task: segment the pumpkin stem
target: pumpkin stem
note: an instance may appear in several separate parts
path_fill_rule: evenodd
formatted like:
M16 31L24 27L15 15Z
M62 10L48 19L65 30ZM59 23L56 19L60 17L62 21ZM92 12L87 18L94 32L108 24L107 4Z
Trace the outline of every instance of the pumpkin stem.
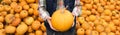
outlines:
M62 9L62 13L64 13L64 9L65 11L64 7L65 9L63 0L58 0L57 3L58 3L58 7L56 8L61 9Z

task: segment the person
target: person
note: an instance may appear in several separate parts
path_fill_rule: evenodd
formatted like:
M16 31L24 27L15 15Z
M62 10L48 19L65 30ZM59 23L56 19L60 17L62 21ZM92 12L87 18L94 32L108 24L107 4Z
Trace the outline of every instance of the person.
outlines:
M40 13L40 15L45 21L44 21L44 24L46 26L46 32L47 32L47 35L77 35L75 34L76 32L75 32L75 26L76 26L76 17L75 18L73 23L73 26L68 31L65 31L65 32L60 32L54 29L51 24L51 21L50 20L51 20L51 16L52 16L52 14L56 11L57 8L57 2L58 0L39 0L40 3L39 3L39 13ZM71 13L73 13L74 16L79 16L81 13L80 13L80 9L79 10L77 10L78 9L79 3L77 1L79 0L76 0L76 1L75 0L63 0L64 1L64 6L67 7L67 10L69 10ZM76 2L78 3L78 5L75 5ZM75 10L74 12L73 10ZM47 12L47 11L49 11ZM79 11L77 12L77 11ZM67 6L68 6L68 7ZM72 12L73 11L73 12Z

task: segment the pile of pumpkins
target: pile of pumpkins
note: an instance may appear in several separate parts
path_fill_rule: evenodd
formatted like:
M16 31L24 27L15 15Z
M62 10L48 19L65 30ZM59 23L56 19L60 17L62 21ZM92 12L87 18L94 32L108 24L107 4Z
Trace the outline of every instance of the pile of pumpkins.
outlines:
M77 17L76 33L78 35L120 35L120 0L80 0L80 3L82 7L82 13L80 17Z
M39 7L38 2L40 0L2 0L0 3L0 35L46 35L46 27L44 26L44 22L42 18L39 16L38 5ZM81 11L82 13L80 17L77 17L76 29L74 30L76 30L76 34L79 35L120 35L120 0L80 0L80 3L82 7L82 11ZM57 11L58 14L55 14L55 15L51 17L55 19L52 20L58 20L54 18L58 17L56 18L60 18L63 19L60 17L56 15L59 15L59 11L58 13ZM64 27L64 29L60 31L66 30L66 27L68 26ZM60 14L60 15L64 15L65 14ZM72 21L69 23L74 22ZM56 26L54 25L53 23L54 26L55 28ZM62 28L57 28L59 29L63 28L61 27ZM66 12L65 12L65 13L69 14ZM52 21L53 22L54 24L54 21ZM74 19L70 19L72 20Z
M46 35L46 29L44 25L43 19L39 16L38 5L38 0L2 0L0 3L0 35Z

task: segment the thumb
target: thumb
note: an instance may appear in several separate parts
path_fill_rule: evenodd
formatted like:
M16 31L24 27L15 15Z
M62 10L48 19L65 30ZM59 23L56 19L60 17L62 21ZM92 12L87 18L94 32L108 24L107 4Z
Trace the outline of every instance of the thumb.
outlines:
M51 17L50 16L46 16L47 19L51 19Z

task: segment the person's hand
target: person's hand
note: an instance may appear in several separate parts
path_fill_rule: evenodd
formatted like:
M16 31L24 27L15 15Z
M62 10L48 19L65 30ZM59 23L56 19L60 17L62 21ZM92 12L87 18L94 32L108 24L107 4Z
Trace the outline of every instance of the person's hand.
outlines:
M77 6L73 9L72 15L73 13L73 16L78 16L79 13L78 12L79 10Z
M52 27L51 22L51 17L50 16L46 16L46 17L51 29L55 31L58 31Z

